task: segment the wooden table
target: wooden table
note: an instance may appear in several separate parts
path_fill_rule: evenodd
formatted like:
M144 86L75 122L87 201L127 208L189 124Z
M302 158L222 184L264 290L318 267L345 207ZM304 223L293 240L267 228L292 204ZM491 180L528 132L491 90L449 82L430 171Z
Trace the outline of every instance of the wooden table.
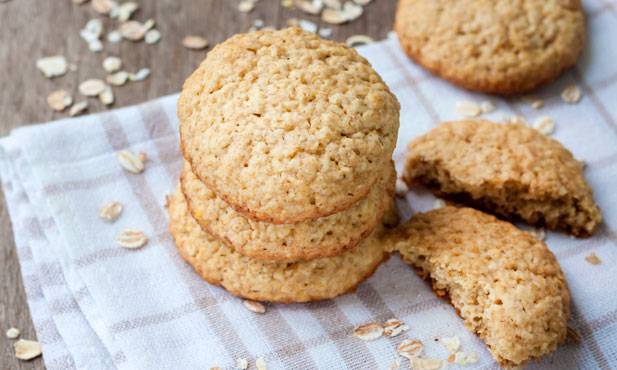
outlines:
M236 33L248 30L254 19L262 19L267 26L283 27L290 18L296 17L319 23L319 18L280 6L280 0L261 0L250 14L237 11L238 0L140 0L141 9L133 17L141 22L153 17L163 37L157 45L125 42L117 44L105 43L105 51L96 54L89 51L86 44L79 36L79 31L91 17L103 18L106 29L112 24L110 20L95 13L88 4L78 6L67 0L13 0L6 2L0 1L0 135L7 135L13 128L30 123L43 122L65 117L67 113L54 113L47 107L46 98L50 92L61 88L71 92L76 97L77 84L86 79L104 77L101 61L108 55L120 56L127 71L136 71L144 66L150 68L153 74L145 81L115 88L116 101L113 108L134 104L179 91L183 81L205 56L206 51L190 51L181 46L182 37L191 34L207 37L211 44L218 43ZM15 360L11 342L5 338L4 331L11 326L20 328L23 338L35 338L35 332L30 318L13 241L12 229L3 198L0 202L0 230L2 237L0 258L0 369L28 369L44 367L41 358L27 362ZM377 39L385 38L393 23L395 0L374 0L366 9L361 18L347 25L331 26L334 40L344 40L353 34L365 34ZM52 55L63 55L78 66L77 71L68 73L62 77L51 80L44 78L35 66L36 59ZM90 112L98 112L105 108L90 98Z

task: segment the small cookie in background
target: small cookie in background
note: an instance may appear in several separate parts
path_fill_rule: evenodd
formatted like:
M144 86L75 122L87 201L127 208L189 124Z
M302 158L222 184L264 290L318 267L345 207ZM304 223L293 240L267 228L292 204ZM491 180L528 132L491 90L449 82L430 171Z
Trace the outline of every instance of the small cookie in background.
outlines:
M504 95L527 92L553 80L565 70L575 65L585 43L585 20L580 0L548 0L544 1L528 0L399 0L394 27L403 48L409 57L435 74L455 84L471 90Z
M388 256L381 238L381 227L355 247L336 256L313 259L309 261L293 262L266 262L243 256L203 230L190 214L185 198L179 188L168 201L169 227L179 253L196 271L204 279L212 284L221 286L231 293L252 300L284 303L305 302L332 298L354 290L362 282L370 276Z
M564 230L576 236L590 236L602 221L602 214L594 201L592 192L583 175L583 167L562 144L530 127L520 124L499 124L478 119L444 123L409 143L403 178L409 185L416 184L424 185L440 197L448 197L456 201L479 208L504 217L554 229Z
M478 335L486 344L490 352L502 367L520 366L533 359L537 359L556 350L557 346L565 341L569 314L570 296L566 281L557 260L544 243L509 223L473 209L448 206L416 215L409 221L397 227L387 238L387 249L399 252L405 262L413 266L423 278L429 278L437 295L448 298L464 321L466 327Z

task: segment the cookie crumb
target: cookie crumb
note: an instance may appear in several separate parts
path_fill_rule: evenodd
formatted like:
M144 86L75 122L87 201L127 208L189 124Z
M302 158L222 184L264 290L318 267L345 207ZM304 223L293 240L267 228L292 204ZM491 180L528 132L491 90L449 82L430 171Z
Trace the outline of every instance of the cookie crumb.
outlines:
M593 265L598 265L602 263L601 259L594 253L591 253L585 257L585 260L589 263Z

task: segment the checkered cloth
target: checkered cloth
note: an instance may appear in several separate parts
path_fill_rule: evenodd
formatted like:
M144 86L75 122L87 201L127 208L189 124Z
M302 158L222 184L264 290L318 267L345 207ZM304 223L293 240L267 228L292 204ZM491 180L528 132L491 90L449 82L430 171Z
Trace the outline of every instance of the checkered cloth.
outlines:
M398 359L394 348L405 338L423 340L428 357L445 358L448 354L433 338L458 335L465 351L479 354L479 369L498 368L480 340L466 331L451 306L434 296L429 286L395 255L353 293L325 302L289 305L270 305L263 316L246 310L237 298L203 281L179 258L168 231L164 197L175 188L182 160L179 153L175 104L177 96L169 96L135 107L18 129L0 141L0 168L30 310L48 369L204 369L214 365L232 369L237 358L247 358L252 365L257 357L264 357L269 369L312 368L330 369L387 368ZM426 73L407 59L394 38L360 48L398 97L402 105L400 134L395 159L400 171L406 142L445 120L456 119L455 102L491 100L498 108L488 118L522 115L532 119L548 114L558 121L554 136L588 165L585 174L605 215L605 226L591 239L574 239L560 233L548 233L547 244L557 256L568 279L573 298L571 325L582 335L581 344L562 346L556 353L529 367L556 369L607 369L617 366L617 248L617 28L616 3L586 2L591 42L578 67L536 94L547 104L539 111L516 99L504 100L463 91ZM397 337L365 342L350 335L355 326L371 321L382 321L394 317L408 323L410 330ZM121 149L148 153L147 170L138 176L120 168L115 153ZM116 245L115 236L125 228L142 229L150 238L149 245L139 250L126 250ZM430 208L435 200L429 194L415 192L398 202L404 215ZM111 225L97 218L100 206L112 200L121 201L126 207L120 219ZM579 105L567 105L558 98L562 88L574 82L585 94ZM585 255L595 252L603 262L595 266L585 261ZM398 357L404 367L407 360Z

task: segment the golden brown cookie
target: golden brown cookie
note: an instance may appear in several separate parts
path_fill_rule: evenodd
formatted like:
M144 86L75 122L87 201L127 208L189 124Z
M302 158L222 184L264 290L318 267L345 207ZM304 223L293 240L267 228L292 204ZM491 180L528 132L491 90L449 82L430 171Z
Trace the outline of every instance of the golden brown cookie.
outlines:
M434 291L440 296L447 296L465 322L465 326L484 340L495 359L504 367L518 366L552 352L565 340L569 315L570 296L564 276L556 259L543 242L520 230L511 224L470 208L447 207L416 215L408 222L398 227L389 237L389 248L400 253L405 261L415 267L421 276L431 279Z
M534 129L520 124L501 124L477 120L444 123L409 144L404 176L405 182L423 184L441 196L449 196L454 199L506 217L523 220L532 224L544 225L552 229L562 229L578 236L585 236L593 233L602 220L601 212L594 202L592 191L583 177L583 165L573 158L572 154L557 141L546 136Z
M182 189L188 203L189 209L196 221L208 232L242 255L261 260L296 261L336 255L355 246L372 232L380 222L393 194L396 175L393 164L387 167L387 171L369 192L368 196L342 212L325 217L293 224L274 224L252 220L237 212L215 194L192 173L189 165L185 164L180 180Z
M314 34L294 28L277 31L261 31L237 35L216 46L193 74L185 81L178 103L181 139L184 157L191 163L194 173L234 209L254 219L274 223L294 223L330 215L348 208L366 196L390 161L396 141L399 124L399 106L398 101L367 61L354 50L340 43L321 39Z
M310 261L290 263L286 262L263 262L240 255L204 231L189 213L185 199L179 188L174 195L170 197L168 207L170 222L169 226L180 255L206 280L212 284L220 285L233 294L253 300L288 303L295 302L304 302L332 298L350 291L372 274L387 257L383 244L377 236L379 232L366 239L357 246L335 257L318 258Z
M468 89L499 94L512 94L526 92L553 80L565 70L575 64L583 48L585 40L585 20L580 0L457 0L399 0L395 22L395 30L406 53L419 64L443 78Z

